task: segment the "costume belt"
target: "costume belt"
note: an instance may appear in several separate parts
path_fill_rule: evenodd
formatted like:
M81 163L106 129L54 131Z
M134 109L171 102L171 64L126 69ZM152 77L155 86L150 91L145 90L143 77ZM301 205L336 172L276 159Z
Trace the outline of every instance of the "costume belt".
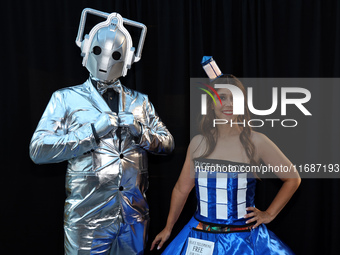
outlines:
M210 232L224 233L237 232L248 232L252 230L252 225L253 227L254 223L252 223L244 225L226 225L210 224L199 222L199 223L195 229L196 230L198 230Z

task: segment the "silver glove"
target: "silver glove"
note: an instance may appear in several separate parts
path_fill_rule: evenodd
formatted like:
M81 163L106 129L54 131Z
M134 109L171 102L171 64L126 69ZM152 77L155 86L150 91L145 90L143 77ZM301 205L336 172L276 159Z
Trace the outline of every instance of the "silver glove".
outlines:
M114 132L118 127L118 118L116 113L112 112L103 112L99 117L95 123L93 125L98 137L102 137L106 135L110 132L112 131Z
M132 135L137 138L141 136L142 129L140 123L135 119L133 114L129 112L119 112L118 116L119 120L119 127L127 127Z

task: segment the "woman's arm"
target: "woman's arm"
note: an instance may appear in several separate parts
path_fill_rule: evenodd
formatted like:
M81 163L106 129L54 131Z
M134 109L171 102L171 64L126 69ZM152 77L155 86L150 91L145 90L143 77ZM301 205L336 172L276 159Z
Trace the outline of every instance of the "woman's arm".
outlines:
M285 167L290 170L287 172L277 172L276 174L283 182L283 183L279 191L270 205L265 211L261 211L256 208L252 207L247 208L247 211L252 211L244 216L247 218L254 217L247 221L247 223L256 222L256 224L252 227L255 228L262 223L269 223L275 218L288 202L291 198L301 183L301 179L298 173L292 163L288 159L273 142L264 135L259 133L254 133L253 138L254 143L256 147L258 155L263 161L267 166L278 166L282 169Z
M163 245L165 241L167 241L172 231L173 227L176 222L182 211L188 196L195 184L194 177L190 175L190 171L192 160L191 162L190 146L189 146L184 164L179 178L172 192L170 207L166 225L164 229L157 235L152 243L150 250L154 250L153 249L157 243L157 249L160 249Z

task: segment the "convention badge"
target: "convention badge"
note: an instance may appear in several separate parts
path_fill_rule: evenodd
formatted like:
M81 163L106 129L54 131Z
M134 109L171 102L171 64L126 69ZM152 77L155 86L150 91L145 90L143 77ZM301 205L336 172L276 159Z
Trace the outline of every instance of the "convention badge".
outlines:
M211 255L213 254L214 246L215 243L210 241L189 237L188 240L188 244L187 249L185 255Z

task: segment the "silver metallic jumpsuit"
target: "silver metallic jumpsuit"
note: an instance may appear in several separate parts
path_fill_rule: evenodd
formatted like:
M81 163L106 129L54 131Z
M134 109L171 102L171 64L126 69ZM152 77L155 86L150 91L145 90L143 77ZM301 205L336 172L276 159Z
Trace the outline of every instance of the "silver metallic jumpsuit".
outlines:
M115 82L114 89L120 93L119 112L131 112L141 127L141 135L136 139L130 132L128 128L122 128L119 136L116 132L111 132L101 138L97 144L91 125L104 112L111 112L110 108L88 78L84 84L59 90L54 93L34 133L30 146L30 156L36 164L54 163L68 160L66 183L67 198L65 204L64 228L65 232L65 254L73 255L90 254L142 254L145 246L149 213L145 195L148 185L147 158L147 152L162 154L170 153L174 147L173 138L163 123L157 115L147 96L143 94L122 86L119 81Z

